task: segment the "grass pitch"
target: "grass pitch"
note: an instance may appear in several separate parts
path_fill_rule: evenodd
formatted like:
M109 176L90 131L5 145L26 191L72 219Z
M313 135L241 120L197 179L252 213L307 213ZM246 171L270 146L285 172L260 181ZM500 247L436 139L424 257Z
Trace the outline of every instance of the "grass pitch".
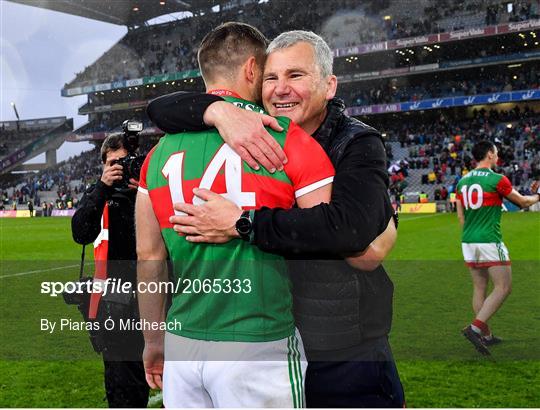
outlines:
M459 332L472 318L470 277L462 261L460 247L460 229L455 215L405 215L401 217L398 242L385 266L395 283L394 322L390 339L404 386L408 407L540 407L540 259L540 213L514 213L503 215L503 237L513 261L514 286L512 295L490 323L495 333L504 339L504 343L491 349L494 361L481 357ZM77 278L80 248L72 242L68 218L0 219L0 407L105 407L101 359L92 351L85 331L63 332L61 336L40 331L40 318L68 317L77 322L81 318L75 307L65 305L60 297L54 298L40 293L41 281L72 281ZM91 262L92 246L87 251L87 259Z

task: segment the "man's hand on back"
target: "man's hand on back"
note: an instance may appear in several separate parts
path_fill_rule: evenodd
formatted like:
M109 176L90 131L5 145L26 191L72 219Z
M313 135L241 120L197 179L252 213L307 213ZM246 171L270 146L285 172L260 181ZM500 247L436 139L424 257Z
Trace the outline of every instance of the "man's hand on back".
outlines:
M169 221L174 224L174 230L178 232L186 235L186 240L193 242L216 243L225 243L240 236L235 229L236 222L240 217L242 213L242 209L232 202L224 198L220 195L206 189L194 189L193 194L207 202L201 205L195 205L183 203L174 203L174 210L188 214L184 216L177 215L169 217Z
M287 163L287 158L281 147L265 128L267 126L277 131L283 130L276 119L270 116L239 108L227 102L215 102L208 107L204 115L204 122L208 125L217 128L224 141L252 168L258 170L260 164L270 172L283 169L283 165Z

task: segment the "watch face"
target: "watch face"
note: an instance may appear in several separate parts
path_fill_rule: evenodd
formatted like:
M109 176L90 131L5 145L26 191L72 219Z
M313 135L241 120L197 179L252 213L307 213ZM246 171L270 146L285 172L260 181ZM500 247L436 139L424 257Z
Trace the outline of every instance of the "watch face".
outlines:
M237 231L242 235L246 235L250 233L251 231L252 226L251 222L248 218L242 217L237 221L236 226Z

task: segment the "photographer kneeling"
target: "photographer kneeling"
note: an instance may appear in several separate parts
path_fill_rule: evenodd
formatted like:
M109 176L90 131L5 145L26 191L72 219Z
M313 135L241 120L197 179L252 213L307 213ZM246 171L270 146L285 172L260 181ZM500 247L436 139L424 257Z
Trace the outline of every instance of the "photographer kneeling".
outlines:
M133 160L137 146L137 132L128 132L128 125L124 123L124 135L111 135L105 139L101 148L101 156L104 167L101 179L86 191L72 220L72 234L75 242L85 245L94 242L95 267L94 282L107 279L131 283L132 289L136 290L136 253L134 213L138 174L136 169L140 169L140 157ZM146 382L142 358L144 339L141 331L119 329L120 320L139 320L136 292L115 293L108 290L102 294L95 293L90 296L88 319L97 321L100 325L100 330L91 337L94 349L102 353L104 364L105 387L109 407L146 407L148 402L149 388ZM107 330L103 322L110 317L115 323L114 329Z

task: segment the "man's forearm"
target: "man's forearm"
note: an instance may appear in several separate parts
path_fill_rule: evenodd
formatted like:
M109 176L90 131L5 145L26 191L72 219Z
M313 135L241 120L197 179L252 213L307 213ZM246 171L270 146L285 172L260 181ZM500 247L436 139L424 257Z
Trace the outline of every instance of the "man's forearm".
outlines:
M163 289L159 285L164 284L168 281L167 266L166 260L139 260L137 269L138 289L138 298L140 318L150 323L161 323L165 321L166 311L167 291L167 287L162 285ZM145 343L150 344L160 344L163 342L164 330L149 330L145 328L143 331ZM149 284L156 283L159 291L155 292Z
M524 196L522 201L519 205L522 209L527 208L539 202L540 197L539 196L540 194L535 194L533 195L528 195Z
M338 255L363 251L385 230L393 214L393 210L387 191L387 175L385 163L384 148L377 137L368 137L351 146L348 153L343 158L337 168L334 183L331 203L319 205L309 209L292 209L288 210L264 208L255 212L253 243L264 251L282 254L299 253L326 253Z
M214 95L203 93L196 93L179 91L159 97L151 101L147 107L147 114L154 124L162 130L168 133L175 133L205 130L211 128L205 124L203 119L205 111L213 102L220 101L224 101L221 97Z
M359 252L365 250L376 237L384 231L384 221L389 221L392 217L392 208L383 204L377 216L370 217L367 213L360 213L352 218L346 215L349 210L334 203L319 205L310 209L293 209L287 210L265 208L255 212L253 243L263 251L281 254L300 253L324 253L337 255Z

